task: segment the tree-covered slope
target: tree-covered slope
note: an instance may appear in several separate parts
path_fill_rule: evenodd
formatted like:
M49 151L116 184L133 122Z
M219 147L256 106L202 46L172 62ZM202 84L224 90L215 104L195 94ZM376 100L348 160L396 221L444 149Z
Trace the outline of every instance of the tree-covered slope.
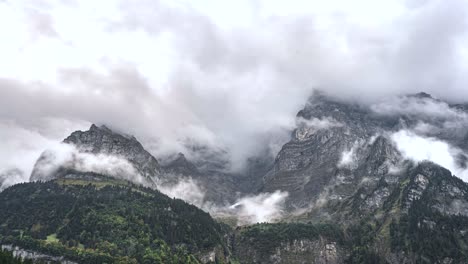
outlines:
M71 179L63 179L55 181L27 183L15 185L0 193L0 236L2 244L15 244L28 249L34 249L48 254L64 256L72 260L85 263L112 263L116 262L129 263L197 263L204 253L216 250L223 253L223 228L212 219L209 214L178 199L172 199L154 190L120 182L110 179L94 182Z

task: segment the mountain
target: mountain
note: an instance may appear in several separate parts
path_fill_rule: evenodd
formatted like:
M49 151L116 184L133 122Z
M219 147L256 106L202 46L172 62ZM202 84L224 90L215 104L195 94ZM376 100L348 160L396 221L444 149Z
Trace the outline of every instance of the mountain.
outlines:
M426 106L443 108L449 117L419 114L414 112L380 113L372 107L343 102L320 95L313 97L297 116L299 121L290 141L283 146L276 159L272 170L264 176L262 191L282 190L288 192L287 208L290 212L290 221L332 222L342 227L352 245L348 249L352 263L363 263L366 259L373 263L464 263L468 256L468 238L465 234L468 222L468 184L456 177L449 171L431 162L416 163L403 157L391 135L401 130L411 130L423 123L432 126L434 130L421 132L422 136L431 136L449 142L459 150L458 154L464 156L466 130L454 137L449 137L467 125L466 112L437 100L425 93L400 98L402 108L414 103L422 112ZM460 122L457 127L448 128L443 126L454 120ZM463 160L461 166L467 166Z
M439 132L438 125L444 125L453 119L444 120L430 115L414 115L410 112L391 114L382 114L375 111L370 107L336 100L321 95L311 98L305 108L297 114L298 126L292 134L291 140L285 144L277 156L273 168L264 176L262 190L266 191L281 190L286 191L290 194L288 203L291 208L307 208L323 201L326 196L328 202L337 202L352 196L363 184L370 190L381 181L391 185L398 184L402 176L398 171L407 167L405 159L397 148L390 134L405 129L410 129L422 124L433 126L432 131L427 131L423 136L436 136L442 140L452 138L449 142L463 150L466 143L464 139L468 134L467 130L456 137L449 137L460 128L446 129ZM429 94L422 93L411 96L401 98L401 104L413 104L422 108L426 104L436 104L435 100ZM467 113L460 113L456 108L440 103L455 114L466 117ZM462 166L466 166L465 154L460 151ZM462 128L467 125L468 118L459 123Z
M251 173L232 173L224 168L221 161L217 160L196 165L187 159L183 153L179 153L171 160L165 164L161 164L156 158L149 153L135 137L116 132L105 126L97 126L93 124L87 131L75 131L70 136L63 140L63 146L74 148L66 151L69 157L64 161L62 150L55 151L51 150L44 151L36 162L30 178L31 181L45 181L58 178L62 175L58 172L68 168L83 171L96 171L100 173L153 187L163 187L167 189L176 188L178 183L185 181L195 181L199 186L203 186L204 201L222 205L234 202L239 193L245 193L254 191L250 183L255 175ZM258 161L247 168L258 168ZM86 166L86 163L92 163L100 166ZM205 148L199 151L208 152Z
M249 158L244 171L232 172L224 168L222 154L211 154L205 147L193 147L211 160L191 161L182 152L162 164L146 150L135 137L122 134L105 127L92 125L88 131L75 131L63 141L64 150L55 152L45 151L38 160L31 176L31 182L12 186L0 193L0 244L14 244L23 248L86 263L92 262L189 263L332 263L468 263L468 184L460 179L468 170L468 109L465 104L450 104L425 93L389 98L370 104L355 103L341 100L317 92L296 115L297 125L273 161L268 154ZM230 219L243 209L255 214L274 209L281 212L282 218L277 222L237 226ZM414 151L425 152L427 147L435 147L443 157L438 164L414 156ZM212 214L204 212L194 206L162 194L158 190L172 195L177 194ZM284 194L282 204L268 196L279 191ZM417 145L407 145L408 138L417 140ZM200 194L196 203L189 194ZM229 217L217 217L218 209Z
M377 136L389 127L398 126L398 119L379 118L360 105L344 104L321 96L310 101L305 108L298 113L297 117L300 121L298 127L293 133L292 139L283 146L276 159L273 168L264 178L263 191L270 191L279 189L289 192L289 203L291 207L300 208L307 207L317 202L325 195L331 199L341 199L355 190L356 185L360 183L364 178L377 179L387 173L391 165L395 165L398 160L398 153L386 137ZM347 153L349 159L342 162L343 153ZM359 160L353 160L355 156Z
M135 168L137 173L147 179L152 183L156 183L160 180L161 172L161 167L157 160L148 152L144 148L133 136L127 136L114 132L105 126L99 127L93 124L88 131L75 131L68 137L64 139L63 143L72 145L76 147L77 151L84 153L99 154L103 154L120 157L129 162ZM54 175L45 173L38 169L50 163L51 156L55 154L46 151L40 157L34 167L31 177L31 181L40 180L47 180Z

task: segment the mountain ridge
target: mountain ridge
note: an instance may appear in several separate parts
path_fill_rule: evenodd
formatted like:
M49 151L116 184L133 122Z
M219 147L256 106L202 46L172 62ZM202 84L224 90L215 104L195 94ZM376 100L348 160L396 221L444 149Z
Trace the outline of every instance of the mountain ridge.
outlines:
M451 157L461 173L468 165L467 147L468 139L468 113L463 106L449 104L426 93L419 93L369 105L345 102L320 94L311 97L304 108L297 113L296 124L289 141L285 143L273 161L261 156L248 160L249 167L242 173L229 173L221 170L201 168L180 153L163 165L151 155L135 137L118 134L105 126L99 127L93 124L88 131L75 131L63 142L76 148L72 158L79 161L82 154L118 156L136 168L137 173L151 180L150 188L171 188L190 181L203 189L203 204L214 204L213 208L242 203L244 209L254 205L254 212L263 210L264 204L256 205L260 198L269 201L267 195L280 192L285 195L271 204L284 215L278 224L259 223L218 232L219 242L209 259L194 251L197 261L240 261L247 263L304 263L305 259L314 259L316 263L465 263L468 256L468 185L446 168L431 161L415 160L405 152L398 140L401 130L415 138L441 142L457 152ZM31 180L44 180L72 186L90 184L96 188L95 196L99 197L99 189L108 185L125 188L139 182L128 178L117 178L102 171L82 171L64 165L47 177L31 176ZM35 168L51 159L46 152L38 161ZM188 185L177 192L190 191L193 185ZM424 244L431 237L436 239ZM218 218L227 222L231 220Z

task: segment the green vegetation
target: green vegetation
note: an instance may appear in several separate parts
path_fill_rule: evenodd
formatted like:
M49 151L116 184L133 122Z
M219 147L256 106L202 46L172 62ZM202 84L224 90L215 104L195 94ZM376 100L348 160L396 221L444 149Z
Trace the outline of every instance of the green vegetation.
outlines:
M47 235L46 241L49 243L54 243L59 242L59 239L57 238L57 234L53 233L55 234L52 234L48 236Z
M61 182L29 183L21 184L11 187L0 194L0 243L13 244L26 248L84 263L198 263L196 255L201 252L224 247L222 236L225 227L217 223L206 213L178 199L172 199L154 190L133 185L107 184L99 181L99 185L91 184L84 185L77 181L70 182L60 181Z

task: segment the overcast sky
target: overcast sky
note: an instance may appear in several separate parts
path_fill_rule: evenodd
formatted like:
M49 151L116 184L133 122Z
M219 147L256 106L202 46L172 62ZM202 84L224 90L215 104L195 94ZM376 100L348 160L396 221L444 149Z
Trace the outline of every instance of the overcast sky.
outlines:
M184 150L182 142L195 139L199 143L226 150L235 163L241 162L248 154L259 150L259 146L278 147L294 124L294 117L315 87L341 97L369 101L388 95L424 91L445 99L455 101L468 101L468 19L468 0L417 0L409 1L341 0L318 1L302 0L238 0L234 1L200 0L157 1L153 0L112 1L70 0L53 1L37 0L2 0L0 4L0 137L0 169L19 167L28 174L36 158L43 149L60 140L76 129L85 129L92 123L105 124L117 130L136 135L152 153L160 155Z

